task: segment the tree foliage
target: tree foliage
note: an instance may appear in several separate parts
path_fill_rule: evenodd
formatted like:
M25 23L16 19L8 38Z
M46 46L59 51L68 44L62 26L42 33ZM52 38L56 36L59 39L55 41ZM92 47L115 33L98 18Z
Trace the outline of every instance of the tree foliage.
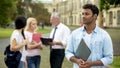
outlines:
M19 0L18 4L17 2L17 7L18 15L23 15L27 17L34 17L38 20L38 23L42 22L43 23L47 25L49 25L49 19L50 15L47 10L48 9L45 9L43 4L40 2L36 2L38 3L31 1L33 0L25 0L23 3L22 0ZM26 12L26 10L27 10L27 11ZM27 16L26 15L27 13Z
M107 2L111 4L109 5L114 5L115 8L117 6L120 5L120 0L110 0Z
M103 9L108 10L110 7L110 5L114 5L112 6L116 7L120 5L120 0L100 0L100 11L105 10Z
M16 9L14 12L15 6L14 5L16 1L17 0L2 0L0 3L0 27L5 27L5 26L9 21L9 19L10 21L12 17L13 18L16 11ZM12 10L14 11L11 11Z
M24 9L25 4L26 3L22 2L22 0L19 0L16 5L17 7L17 14L20 15L25 15L24 11L25 7Z
M0 27L5 27L10 21L14 21L16 17L16 16L21 15L26 16L26 11L24 10L28 9L27 14L28 12L27 17L31 16L37 18L38 22L44 22L44 24L49 24L48 21L49 23L49 18L50 14L48 13L47 9L45 9L43 4L38 2L34 2L31 0L23 0L25 1L21 0L2 0L0 3ZM29 10L30 8L31 12ZM27 7L29 8L26 8Z
M32 12L31 16L36 17L36 18L38 21L38 23L42 22L43 23L46 25L50 25L49 21L50 15L48 12L48 10L43 7L45 6L41 3L33 3L35 4L31 4L30 7L32 8Z

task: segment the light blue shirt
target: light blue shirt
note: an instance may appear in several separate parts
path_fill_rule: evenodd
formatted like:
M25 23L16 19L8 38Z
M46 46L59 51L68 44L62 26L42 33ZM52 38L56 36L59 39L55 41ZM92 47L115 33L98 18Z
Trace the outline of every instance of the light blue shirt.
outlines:
M93 66L90 68L105 68L105 66L109 65L111 62L112 64L113 58L113 50L112 41L109 35L106 31L102 29L97 26L96 27L94 30L91 34L90 47L89 47L91 51L91 53L87 61L94 61L101 60L104 65L104 66ZM70 36L68 44L65 51L65 55L68 60L70 60L71 57L75 55L77 48L81 40L85 35L86 31L84 27L84 26L82 27L77 29L72 32ZM79 68L77 64L75 63L74 62L73 68Z

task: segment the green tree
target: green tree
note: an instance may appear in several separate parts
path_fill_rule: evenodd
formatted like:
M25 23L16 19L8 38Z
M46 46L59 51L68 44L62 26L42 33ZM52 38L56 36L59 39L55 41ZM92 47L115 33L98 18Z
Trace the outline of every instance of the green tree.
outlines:
M9 22L8 21L9 15L8 17L9 13L8 15L9 8L13 7L12 6L12 4L11 0L7 1L9 0L4 0L0 2L0 20L1 18L0 22L0 26L5 26L5 23Z
M25 7L24 9L25 5L25 4L26 3L22 2L22 0L18 0L17 5L16 3L17 9L17 15L25 15L25 10L24 12Z
M15 20L16 17L18 13L17 10L17 6L16 5L18 2L18 0L13 0L12 2L12 6L13 7L9 8L9 16L11 21Z
M114 7L118 7L116 6L120 5L120 0L107 0L108 4L109 2L111 6L112 4Z
M32 9L32 16L36 17L38 21L38 23L42 22L43 23L46 25L50 25L49 21L50 15L51 14L49 14L47 9L45 9L43 4L39 2L40 3L35 3L30 5Z
M13 18L16 11L15 8L15 4L17 0L2 0L0 3L0 27L5 27L7 23L12 19L10 18ZM12 10L14 11L11 11Z
M17 4L18 15L23 15L27 17L31 17L29 16L35 17L38 21L38 23L42 22L43 23L44 21L44 24L49 25L49 20L50 14L49 14L47 9L45 9L43 3L39 2L34 2L31 0L25 0L23 3L22 0L19 0L19 2ZM36 0L36 1L37 1L38 0Z

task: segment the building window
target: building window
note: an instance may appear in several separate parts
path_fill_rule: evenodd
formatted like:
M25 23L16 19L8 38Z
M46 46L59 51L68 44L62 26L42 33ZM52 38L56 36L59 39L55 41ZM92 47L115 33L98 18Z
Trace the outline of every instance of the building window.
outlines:
M109 25L112 25L113 19L113 14L112 10L109 14Z
M118 10L117 13L117 24L119 24L120 26L120 18L119 20L120 16L120 10Z
M76 17L75 15L74 20L75 24L74 25L78 24L76 22Z

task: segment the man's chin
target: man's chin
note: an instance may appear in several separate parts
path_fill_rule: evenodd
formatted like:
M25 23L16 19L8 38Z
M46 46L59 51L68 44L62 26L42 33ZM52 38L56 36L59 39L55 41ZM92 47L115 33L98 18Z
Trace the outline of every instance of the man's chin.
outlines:
M83 22L83 24L87 24L87 22Z

